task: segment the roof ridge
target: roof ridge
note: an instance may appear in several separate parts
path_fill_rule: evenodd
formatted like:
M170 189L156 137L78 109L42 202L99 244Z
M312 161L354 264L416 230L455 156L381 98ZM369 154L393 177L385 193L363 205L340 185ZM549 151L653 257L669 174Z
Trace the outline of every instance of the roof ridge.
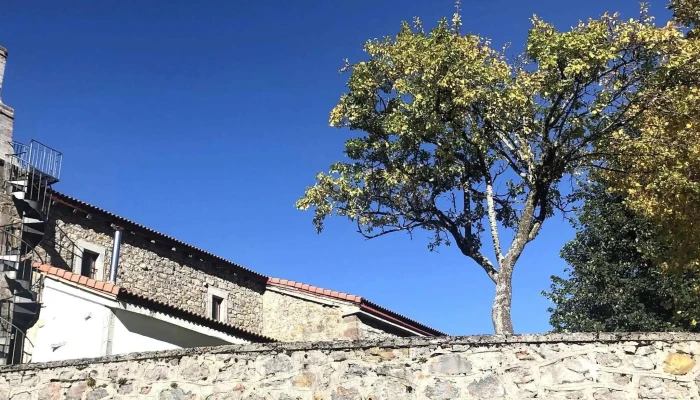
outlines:
M203 249L188 243L169 235L155 230L144 225L113 213L109 211L60 192L52 190L52 199L67 206L71 207L80 211L88 212L79 208L80 206L89 208L93 211L100 212L114 219L120 220L120 222L126 223L143 230L152 235L158 236L167 240L174 242L179 245L219 260L253 275L267 280L269 277L237 263L229 260ZM70 202L75 203L70 205Z
M322 295L342 300L349 301L356 303L360 303L363 299L362 296L354 295L322 288L316 286L279 278L268 278L268 284L285 286L286 287L292 287L301 291Z

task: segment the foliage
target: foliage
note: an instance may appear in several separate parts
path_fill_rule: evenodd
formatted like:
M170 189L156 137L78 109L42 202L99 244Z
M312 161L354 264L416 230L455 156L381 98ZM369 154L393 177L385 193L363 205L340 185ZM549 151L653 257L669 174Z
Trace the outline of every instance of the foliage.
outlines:
M693 313L700 305L696 290L700 280L700 273L688 270L682 274L668 274L653 260L647 256L650 250L657 251L661 245L656 238L655 226L631 211L624 205L622 197L610 192L605 184L595 183L590 186L585 198L585 204L578 216L577 235L562 250L561 255L570 266L567 278L553 276L551 291L543 293L554 303L549 321L557 332L672 331L700 331L693 320Z
M444 20L427 33L418 19L412 26L405 23L396 37L370 41L364 46L369 59L344 68L351 73L347 90L331 113L330 124L362 133L346 142L345 154L349 160L333 164L328 173L318 173L316 182L295 205L301 209L315 209L313 223L320 232L325 218L336 214L354 221L359 232L369 239L400 230L412 234L417 228L431 233L429 249L454 243L463 254L476 262L497 285L492 315L496 333L512 333L510 310L512 271L526 244L535 239L544 221L558 209L565 210L574 197L560 192L562 180L582 174L601 158L595 145L625 128L652 104L646 90L665 88L676 50L685 39L674 24L657 27L644 9L639 19L623 20L616 14L586 21L563 33L535 16L523 54L510 60L503 50L494 49L488 40L472 34L462 35L459 16L455 15L451 24ZM490 238L494 259L488 259L482 243ZM512 231L512 240L507 245L501 236L506 229Z
M674 55L669 61L668 76L675 81L671 87L652 87L644 89L644 96L650 99L651 106L641 111L639 118L625 130L617 132L609 143L604 145L611 155L608 159L609 172L607 177L613 185L613 189L625 196L629 207L657 224L659 237L665 244L663 253L648 254L672 268L700 268L700 161L700 123L697 119L700 114L700 41L690 36L679 43ZM700 3L696 0L681 0L672 2L677 20L693 26L700 12Z
M670 0L669 9L673 10L675 20L679 23L690 28L694 28L700 20L700 0Z

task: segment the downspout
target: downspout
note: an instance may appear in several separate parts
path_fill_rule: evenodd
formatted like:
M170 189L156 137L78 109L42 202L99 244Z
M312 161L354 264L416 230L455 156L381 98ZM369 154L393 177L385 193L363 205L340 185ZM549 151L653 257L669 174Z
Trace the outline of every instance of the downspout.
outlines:
M123 228L116 225L111 225L114 230L114 235L111 260L110 265L109 282L116 284L120 251ZM114 331L115 315L113 309L107 308L108 314L105 327L106 333L103 344L103 355L111 355L114 341Z
M113 229L115 230L114 235L111 261L110 265L109 282L116 284L119 259L121 242L122 236L123 228L112 224Z

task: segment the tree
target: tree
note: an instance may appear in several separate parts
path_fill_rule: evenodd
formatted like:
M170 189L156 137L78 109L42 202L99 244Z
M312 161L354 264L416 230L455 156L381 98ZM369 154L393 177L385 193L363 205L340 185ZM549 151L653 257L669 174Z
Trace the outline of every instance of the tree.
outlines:
M655 253L662 244L657 241L656 226L628 209L624 204L624 198L610 191L607 184L598 182L589 185L584 205L578 214L577 232L575 238L562 249L561 255L570 266L567 278L552 276L551 292L542 293L555 304L549 311L551 324L556 332L592 332L689 331L700 331L693 318L694 312L700 305L697 288L700 283L700 272L686 271L681 274L669 274L654 260L646 255L651 251Z
M670 73L676 83L670 87L650 87L645 96L655 98L654 105L645 109L635 123L614 135L611 141L603 145L611 154L607 161L610 168L607 177L615 191L625 196L627 205L636 212L642 214L658 226L659 239L664 242L664 253L649 254L670 268L700 268L700 120L700 40L694 35L695 23L700 15L700 0L676 0L671 5L676 19L689 28L687 39L681 42L677 52L676 65Z
M356 224L358 232L370 239L394 232L414 233L418 229L430 232L429 250L454 243L463 255L475 261L496 285L491 317L497 334L513 334L511 318L512 277L515 265L528 243L536 238L545 220L557 210L566 210L572 198L560 192L561 180L583 173L600 158L593 146L631 123L653 102L642 96L641 87L665 85L665 73L683 36L673 24L657 28L644 11L639 19L623 21L615 14L584 22L563 33L535 16L523 54L511 59L478 35L462 34L459 14L449 24L445 19L427 33L418 19L411 26L405 22L396 37L368 41L364 47L369 59L344 67L350 74L348 89L330 115L330 125L363 133L345 143L345 155L350 159L333 164L328 173L317 174L316 181L295 204L299 209L315 209L313 221L319 233L327 216L345 216ZM489 238L493 255L491 260L481 245ZM506 244L507 231L513 239Z
M700 0L671 0L668 7L673 11L675 20L682 25L694 30L697 26L697 22L700 21Z

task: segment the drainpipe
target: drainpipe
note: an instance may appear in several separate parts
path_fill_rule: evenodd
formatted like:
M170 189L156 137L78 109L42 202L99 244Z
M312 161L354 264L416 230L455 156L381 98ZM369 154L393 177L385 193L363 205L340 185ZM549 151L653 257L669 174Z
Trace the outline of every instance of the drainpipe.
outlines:
M118 266L123 228L112 224L113 229L115 230L114 235L111 261L110 265L109 282L116 284Z

